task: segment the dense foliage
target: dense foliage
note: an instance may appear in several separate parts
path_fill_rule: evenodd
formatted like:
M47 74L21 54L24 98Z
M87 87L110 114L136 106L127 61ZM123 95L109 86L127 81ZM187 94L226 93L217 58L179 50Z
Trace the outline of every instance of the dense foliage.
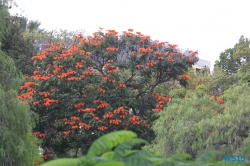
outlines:
M247 107L250 103L248 99L250 87L245 84L242 85L234 86L225 91L223 96L216 99L215 97L210 97L205 93L206 89L204 86L199 86L195 92L187 92L184 98L180 98L172 99L165 111L160 113L160 117L153 126L153 128L156 134L156 142L146 147L147 151L151 149L160 154L167 156L177 153L183 152L191 154L194 159L202 149L215 150L219 150L225 152L225 155L238 155L242 151L244 147L249 145L249 127L250 123L249 118L250 113L248 107ZM218 156L220 160L224 156Z
M101 31L95 33L91 36L84 37L80 34L73 37L75 39L70 48L65 48L63 43L45 45L47 48L32 58L39 68L33 72L33 76L27 77L24 85L20 87L22 93L19 97L20 101L31 97L31 108L39 117L39 122L34 130L36 136L44 139L43 146L49 153L59 155L65 154L69 149L75 149L76 155L80 147L84 154L89 146L95 139L104 134L111 131L125 129L134 131L138 133L139 137L149 140L153 137L150 131L150 126L153 120L152 116L154 112L160 112L164 106L170 99L166 96L161 96L153 92L155 87L160 84L172 80L182 80L184 83L189 77L182 75L188 68L198 60L195 52L190 51L190 55L184 55L176 49L177 45L168 44L164 42L152 41L149 36L145 36L139 32L133 33L131 29L119 36L115 30L109 30L105 33Z
M30 110L28 105L20 102L18 98L17 91L24 80L22 73L18 72L12 59L5 55L0 51L0 107L0 165L5 166L10 165L21 166L25 163L26 166L31 166L36 165L36 162L40 160L37 143L38 143L37 139L33 135L31 131L32 130L31 125Z
M66 158L54 160L41 165L44 166L78 166L82 165L87 166L137 166L141 165L146 166L180 166L178 165L189 166L199 165L222 166L226 165L228 166L237 164L242 165L249 165L250 161L246 159L244 162L228 162L215 160L215 157L220 154L224 153L219 151L213 150L206 150L201 152L194 161L189 160L191 155L183 153L176 154L171 156L167 158L160 156L156 155L152 152L140 150L130 150L137 144L149 144L144 140L136 138L136 133L129 131L117 131L105 135L97 139L91 146L86 156L81 158L72 159ZM241 153L246 156L249 156L250 152L250 148L248 147Z

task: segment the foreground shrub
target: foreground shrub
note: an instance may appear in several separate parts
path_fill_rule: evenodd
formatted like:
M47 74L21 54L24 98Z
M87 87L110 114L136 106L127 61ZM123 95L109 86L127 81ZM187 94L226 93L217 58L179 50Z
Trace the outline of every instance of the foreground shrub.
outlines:
M226 164L231 165L230 163L226 163L223 161L218 162L214 160L215 156L222 153L222 152L210 150L202 151L197 157L194 161L190 161L191 155L183 153L173 155L167 158L160 156L156 155L152 152L140 150L130 150L137 144L148 144L146 141L138 138L136 133L129 131L117 131L105 135L96 140L91 146L86 156L81 158L69 159L59 159L47 162L41 166L169 166L176 166L183 165L187 166L202 165L208 165L212 166L214 165L221 166ZM250 148L246 148L242 154L246 156L250 154ZM242 165L250 163L247 159ZM232 164L235 165L235 163Z

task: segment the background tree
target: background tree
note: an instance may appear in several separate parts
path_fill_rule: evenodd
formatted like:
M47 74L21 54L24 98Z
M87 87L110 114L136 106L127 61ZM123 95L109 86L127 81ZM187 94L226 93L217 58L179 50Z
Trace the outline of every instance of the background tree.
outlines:
M216 66L220 68L224 71L229 74L236 74L238 69L239 69L242 63L240 59L235 57L234 57L233 53L234 55L234 49L232 48L228 48L230 49L227 49L223 52L220 54L219 58L220 60L215 62L215 66Z
M219 61L216 61L215 67L216 66L218 67L229 74L236 74L238 70L244 63L249 64L250 62L250 54L249 39L248 39L243 36L241 36L239 40L232 49L231 47L220 54Z
M21 166L25 165L30 166L36 165L36 163L40 160L37 143L38 143L37 139L33 135L31 131L31 113L28 105L20 102L18 98L17 91L24 80L22 75L16 68L12 59L4 55L2 51L0 50L0 106L0 165L10 165Z
M69 47L72 42L72 38L73 34L78 32L69 32L66 30L54 30L50 31L46 30L40 28L41 23L38 21L29 20L25 17L19 15L11 16L8 10L16 3L10 0L5 0L0 2L0 14L1 12L0 19L0 40L2 51L13 59L15 63L17 68L25 75L31 75L33 71L36 67L31 59L31 57L37 54L44 49L45 49L43 45L46 43L64 42Z
M201 72L195 72L191 67L187 73L190 77L190 81L188 81L188 86L186 87L190 90L194 90L198 87L196 86L202 85L202 84L206 86L208 90L208 93L213 96L219 96L223 94L223 91L227 90L229 87L233 85L238 83L238 79L237 75L232 75L227 73L220 68L216 66L215 65L213 73L206 72L206 69L202 69Z
M44 45L49 47L32 58L40 69L34 71L32 76L27 79L25 85L21 86L22 94L18 97L22 100L32 96L31 105L32 110L40 116L38 125L34 130L37 136L43 138L43 146L47 153L53 154L54 153L58 156L65 155L69 149L75 149L76 155L80 148L84 154L92 142L97 138L107 132L124 129L131 130L138 133L139 137L149 140L153 138L150 129L154 112L160 112L169 99L167 96L161 96L153 92L156 86L168 81L175 80L186 80L186 78L180 76L199 59L195 55L198 53L190 51L190 55L186 56L179 52L175 45L150 40L150 37L144 35L139 32L133 33L130 28L128 32L123 32L124 35L118 36L116 31L110 30L106 33L100 31L95 33L91 36L83 37L81 34L74 36L74 42L70 48L66 48L64 43Z
M172 99L168 106L164 111L160 113L160 117L152 127L156 135L155 144L149 145L145 149L149 150L151 149L163 155L168 156L175 153L179 153L183 152L191 154L194 159L202 149L211 150L219 150L225 152L225 155L235 155L240 154L244 146L248 145L250 138L248 134L249 132L249 117L250 113L246 105L250 104L248 100L249 92L249 87L246 83L242 85L235 85L226 90L222 97L210 97L206 94L207 88L204 86L199 85L195 92L187 92L185 98L178 98ZM219 156L219 159L223 159L223 156Z

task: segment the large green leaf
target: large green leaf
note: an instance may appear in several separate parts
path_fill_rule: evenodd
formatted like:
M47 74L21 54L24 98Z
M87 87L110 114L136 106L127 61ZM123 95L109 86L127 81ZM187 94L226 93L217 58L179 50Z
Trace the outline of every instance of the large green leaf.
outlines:
M81 164L81 160L79 159L70 159L66 158L68 159L64 158L66 159L58 159L51 161L45 163L40 166L79 166Z
M114 152L112 151L113 152L108 152L103 154L102 157L107 159L112 160L114 159Z
M115 132L109 133L97 139L91 146L88 152L86 157L89 158L91 158L101 154L114 147L115 147L121 143L132 138L138 137L137 136L137 134L131 131L117 131Z
M134 138L126 141L125 141L116 147L114 151L115 154L114 155L115 158L117 159L125 156L125 151L130 149L134 146L138 144L143 144L141 143L148 144L148 142L142 139L138 138Z
M175 154L170 156L168 159L168 160L173 161L183 161L189 159L191 159L191 155L190 154L182 153L178 153L180 154Z
M132 157L126 158L123 160L125 164L125 165L138 166L155 166L155 164L147 157L142 156L138 157Z
M148 151L138 150L132 150L134 151L130 151L129 154L127 151L126 155L125 153L126 157L129 157L134 156L132 157L139 156L146 156L150 157L155 156L154 153Z
M95 165L96 166L124 166L124 163L122 162L111 161L109 162L102 162Z
M243 150L242 154L245 156L246 156L250 155L250 146L249 146Z
M195 161L198 162L207 162L209 160L213 159L216 155L220 154L224 154L222 152L215 150L205 150L201 152L197 157Z

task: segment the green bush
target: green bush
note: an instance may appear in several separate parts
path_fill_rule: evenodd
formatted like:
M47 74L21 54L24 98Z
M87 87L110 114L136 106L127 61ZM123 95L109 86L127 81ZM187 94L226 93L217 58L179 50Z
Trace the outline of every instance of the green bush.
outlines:
M23 77L16 68L12 59L5 55L0 51L0 165L3 166L11 165L18 166L34 166L37 162L41 160L39 156L38 146L37 145L38 141L33 135L31 131L31 120L30 116L31 112L28 105L20 102L18 98L17 91L20 85L23 81Z
M214 165L221 166L226 164L231 165L222 161L217 162L214 160L215 156L222 153L222 152L210 150L202 151L197 157L194 161L189 160L191 157L191 155L182 153L173 155L167 158L160 156L156 155L152 152L140 150L131 150L132 147L139 144L147 144L146 141L138 138L136 133L129 131L117 131L105 135L96 140L91 146L86 156L81 158L69 158L57 159L41 165L44 166L171 166L177 166L181 165L185 166L202 165ZM246 148L243 153L245 156L250 154L250 148ZM244 164L249 164L249 160L245 160Z
M193 159L204 149L213 150L219 150L225 152L225 155L239 155L243 148L244 147L250 144L250 137L248 136L250 123L250 112L249 108L250 102L249 98L250 92L250 88L245 84L239 86L235 86L226 91L223 97L224 101L224 105L218 103L215 99L210 97L204 93L202 96L194 92L187 92L185 99L173 99L165 111L159 114L160 118L153 124L153 129L156 134L156 139L154 144L145 147L146 151L151 149L162 155L169 156L173 154L182 152L191 154ZM222 159L223 155L219 155L217 159Z

